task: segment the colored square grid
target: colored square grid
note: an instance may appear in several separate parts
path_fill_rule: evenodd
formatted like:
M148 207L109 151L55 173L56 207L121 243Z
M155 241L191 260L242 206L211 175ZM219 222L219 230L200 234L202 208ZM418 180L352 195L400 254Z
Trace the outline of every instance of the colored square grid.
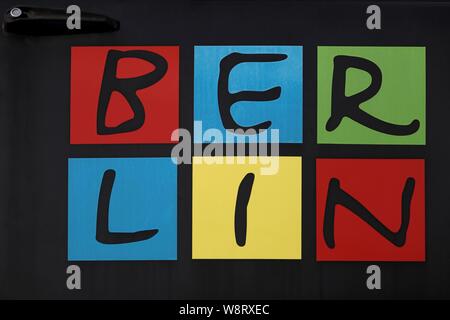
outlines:
M388 144L411 145L425 145L426 124L425 120L426 110L426 70L425 47L330 47L322 46L318 48L317 135L318 143L325 144ZM344 115L339 121L331 121L332 116L345 111L346 106L352 105L355 98L366 100L359 104L359 108L362 112L363 122ZM376 92L377 82L379 78L380 88ZM373 85L373 92L367 89ZM374 76L366 70L371 70Z
M69 162L68 191L68 260L177 260L177 170L170 158L91 158L87 159L71 158ZM100 191L105 172L109 170L115 171L115 177L110 195L109 206L109 231L119 233L128 233L156 229L159 231L154 236L146 240L126 243L114 244L99 242L96 238Z
M193 210L192 255L194 259L301 259L301 157L254 157L257 161L252 164L249 157L194 157L193 168ZM250 172L254 177L247 206L246 231L246 238L244 246L238 244L236 234L236 219L237 195L243 180ZM261 169L270 166L271 160L274 167L278 169L266 175Z
M424 178L424 160L416 159L317 159L317 200L317 261L425 261L425 201Z
M285 56L281 61L262 61L242 62L235 65L229 73L228 86L229 92L233 94L245 91L263 91L280 87L280 97L267 101L254 101L254 99L238 101L231 105L230 112L232 119L241 126L250 127L269 121L270 125L269 129L279 129L279 138L281 143L301 143L303 138L302 115L302 46L195 46L194 59L194 121L201 121L201 130L219 129L224 137L227 131L220 112L218 97L218 86L221 69L221 63L232 54L255 55L263 55L272 54ZM195 143L208 142L199 130L200 126L196 126L194 139ZM239 135L231 134L233 138ZM272 138L269 133L268 141Z
M108 46L71 47L71 89L70 112L70 144L153 144L174 143L171 138L172 132L179 127L179 52L178 46Z

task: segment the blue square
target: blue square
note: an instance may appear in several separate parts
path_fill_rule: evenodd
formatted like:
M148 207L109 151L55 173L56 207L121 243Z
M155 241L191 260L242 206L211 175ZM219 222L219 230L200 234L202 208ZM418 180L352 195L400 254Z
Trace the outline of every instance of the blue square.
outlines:
M71 158L68 163L68 259L77 261L86 260L177 260L177 168L170 158L91 158L85 159ZM132 242L112 244L98 241L96 237L97 227L97 219L100 191L106 171L115 173L109 199L109 220L106 224L110 233L129 233L154 229L159 231L153 236L144 240Z
M241 126L250 127L268 121L272 122L268 129L279 129L279 143L302 143L302 130L302 46L195 46L194 59L194 119L196 123L194 127L194 143L213 142L207 133L204 137L205 131L209 129L218 129L225 140L226 132L219 107L218 88L221 61L230 54L237 53L245 55L252 54L260 55L265 54L286 55L283 60L266 62L256 61L238 63L229 71L228 86L228 91L232 94L242 91L262 91L277 87L281 87L281 92L278 98L268 101L236 101L229 110L234 121ZM271 137L270 132L266 132L268 141L275 142ZM262 143L265 138L260 134L256 136ZM214 141L218 142L230 142L228 141Z

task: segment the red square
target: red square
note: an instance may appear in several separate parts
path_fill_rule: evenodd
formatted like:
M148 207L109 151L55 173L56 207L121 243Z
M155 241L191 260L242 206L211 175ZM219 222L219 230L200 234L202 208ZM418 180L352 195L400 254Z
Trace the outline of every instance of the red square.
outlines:
M179 46L126 46L102 47L91 46L87 47L71 47L71 56L70 144L154 144L177 143L171 140L172 133L179 125ZM177 135L174 140L179 140Z
M424 160L418 159L317 159L317 184L316 188L317 196L317 261L425 261L425 213L424 178ZM401 225L403 221L404 228L402 233ZM361 210L361 206L369 211Z

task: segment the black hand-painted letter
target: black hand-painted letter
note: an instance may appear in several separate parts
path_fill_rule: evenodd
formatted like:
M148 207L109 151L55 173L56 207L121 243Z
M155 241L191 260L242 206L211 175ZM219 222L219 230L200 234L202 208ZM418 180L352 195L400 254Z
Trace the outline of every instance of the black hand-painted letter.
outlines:
M235 211L235 236L236 242L240 247L244 246L246 242L247 226L247 207L250 197L255 175L252 173L248 173L243 179L240 184L238 191L236 202Z
M326 125L326 131L334 131L339 125L345 116L373 130L392 135L401 136L414 134L419 128L420 122L416 119L406 125L395 124L387 122L375 117L360 109L360 104L370 99L376 95L381 88L382 78L382 73L378 66L372 61L359 57L338 55L334 59L334 65L332 85L332 100L331 115ZM346 74L348 68L356 68L365 71L371 75L371 81L369 87L351 96L345 96Z
M157 234L158 229L153 229L129 233L119 232L109 232L109 210L110 198L115 178L115 171L110 169L104 172L101 186L99 194L97 216L96 240L101 243L106 244L117 244L141 241L146 240Z
M231 130L244 129L242 130L253 129L257 134L259 130L267 130L271 125L271 121L267 121L248 127L239 125L233 118L230 111L232 105L239 101L269 101L279 99L281 92L281 87L274 87L265 91L242 91L235 93L229 93L229 76L232 69L238 64L246 62L272 62L281 61L287 58L287 54L250 54L232 53L222 59L220 63L220 70L218 84L218 100L220 115L224 126L227 130Z
M383 224L367 209L356 199L341 189L339 180L335 178L330 179L328 190L326 206L324 215L323 234L325 242L330 249L335 247L334 227L335 221L335 209L336 205L340 205L346 208L369 225L395 246L400 247L404 245L406 241L406 236L409 224L410 216L410 206L416 180L410 177L406 180L402 195L401 225L398 231L394 232L390 230Z
M110 50L107 56L103 78L100 93L97 114L97 134L102 135L122 133L137 130L144 124L145 118L145 111L142 103L136 93L137 90L146 88L158 82L166 73L168 66L167 61L161 56L152 52L140 50L122 51L114 50ZM110 98L113 91L120 92L127 100L134 114L133 118L126 121L114 127L107 127L105 121ZM155 69L147 74L133 78L117 78L116 73L118 63L121 58L136 58L144 60L154 65Z

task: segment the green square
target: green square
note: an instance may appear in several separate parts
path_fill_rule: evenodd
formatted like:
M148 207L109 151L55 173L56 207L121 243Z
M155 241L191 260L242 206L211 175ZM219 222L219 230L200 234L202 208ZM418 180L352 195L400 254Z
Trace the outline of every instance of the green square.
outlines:
M384 144L407 145L425 145L426 140L425 135L426 130L425 115L426 104L425 99L426 84L425 47L350 47L320 46L318 50L318 94L317 135L318 143L325 144ZM344 117L340 123L334 130L328 131L326 127L327 122L331 115L332 105L332 90L334 59L338 55L359 57L369 60L376 64L381 71L382 79L380 90L370 99L360 104L360 109L372 116L389 123L400 125L408 125L414 120L419 120L419 128L413 133L406 135L394 135L378 131L368 127L348 117ZM345 77L345 97L351 96L366 89L372 81L371 75L366 71L355 68L348 68Z

